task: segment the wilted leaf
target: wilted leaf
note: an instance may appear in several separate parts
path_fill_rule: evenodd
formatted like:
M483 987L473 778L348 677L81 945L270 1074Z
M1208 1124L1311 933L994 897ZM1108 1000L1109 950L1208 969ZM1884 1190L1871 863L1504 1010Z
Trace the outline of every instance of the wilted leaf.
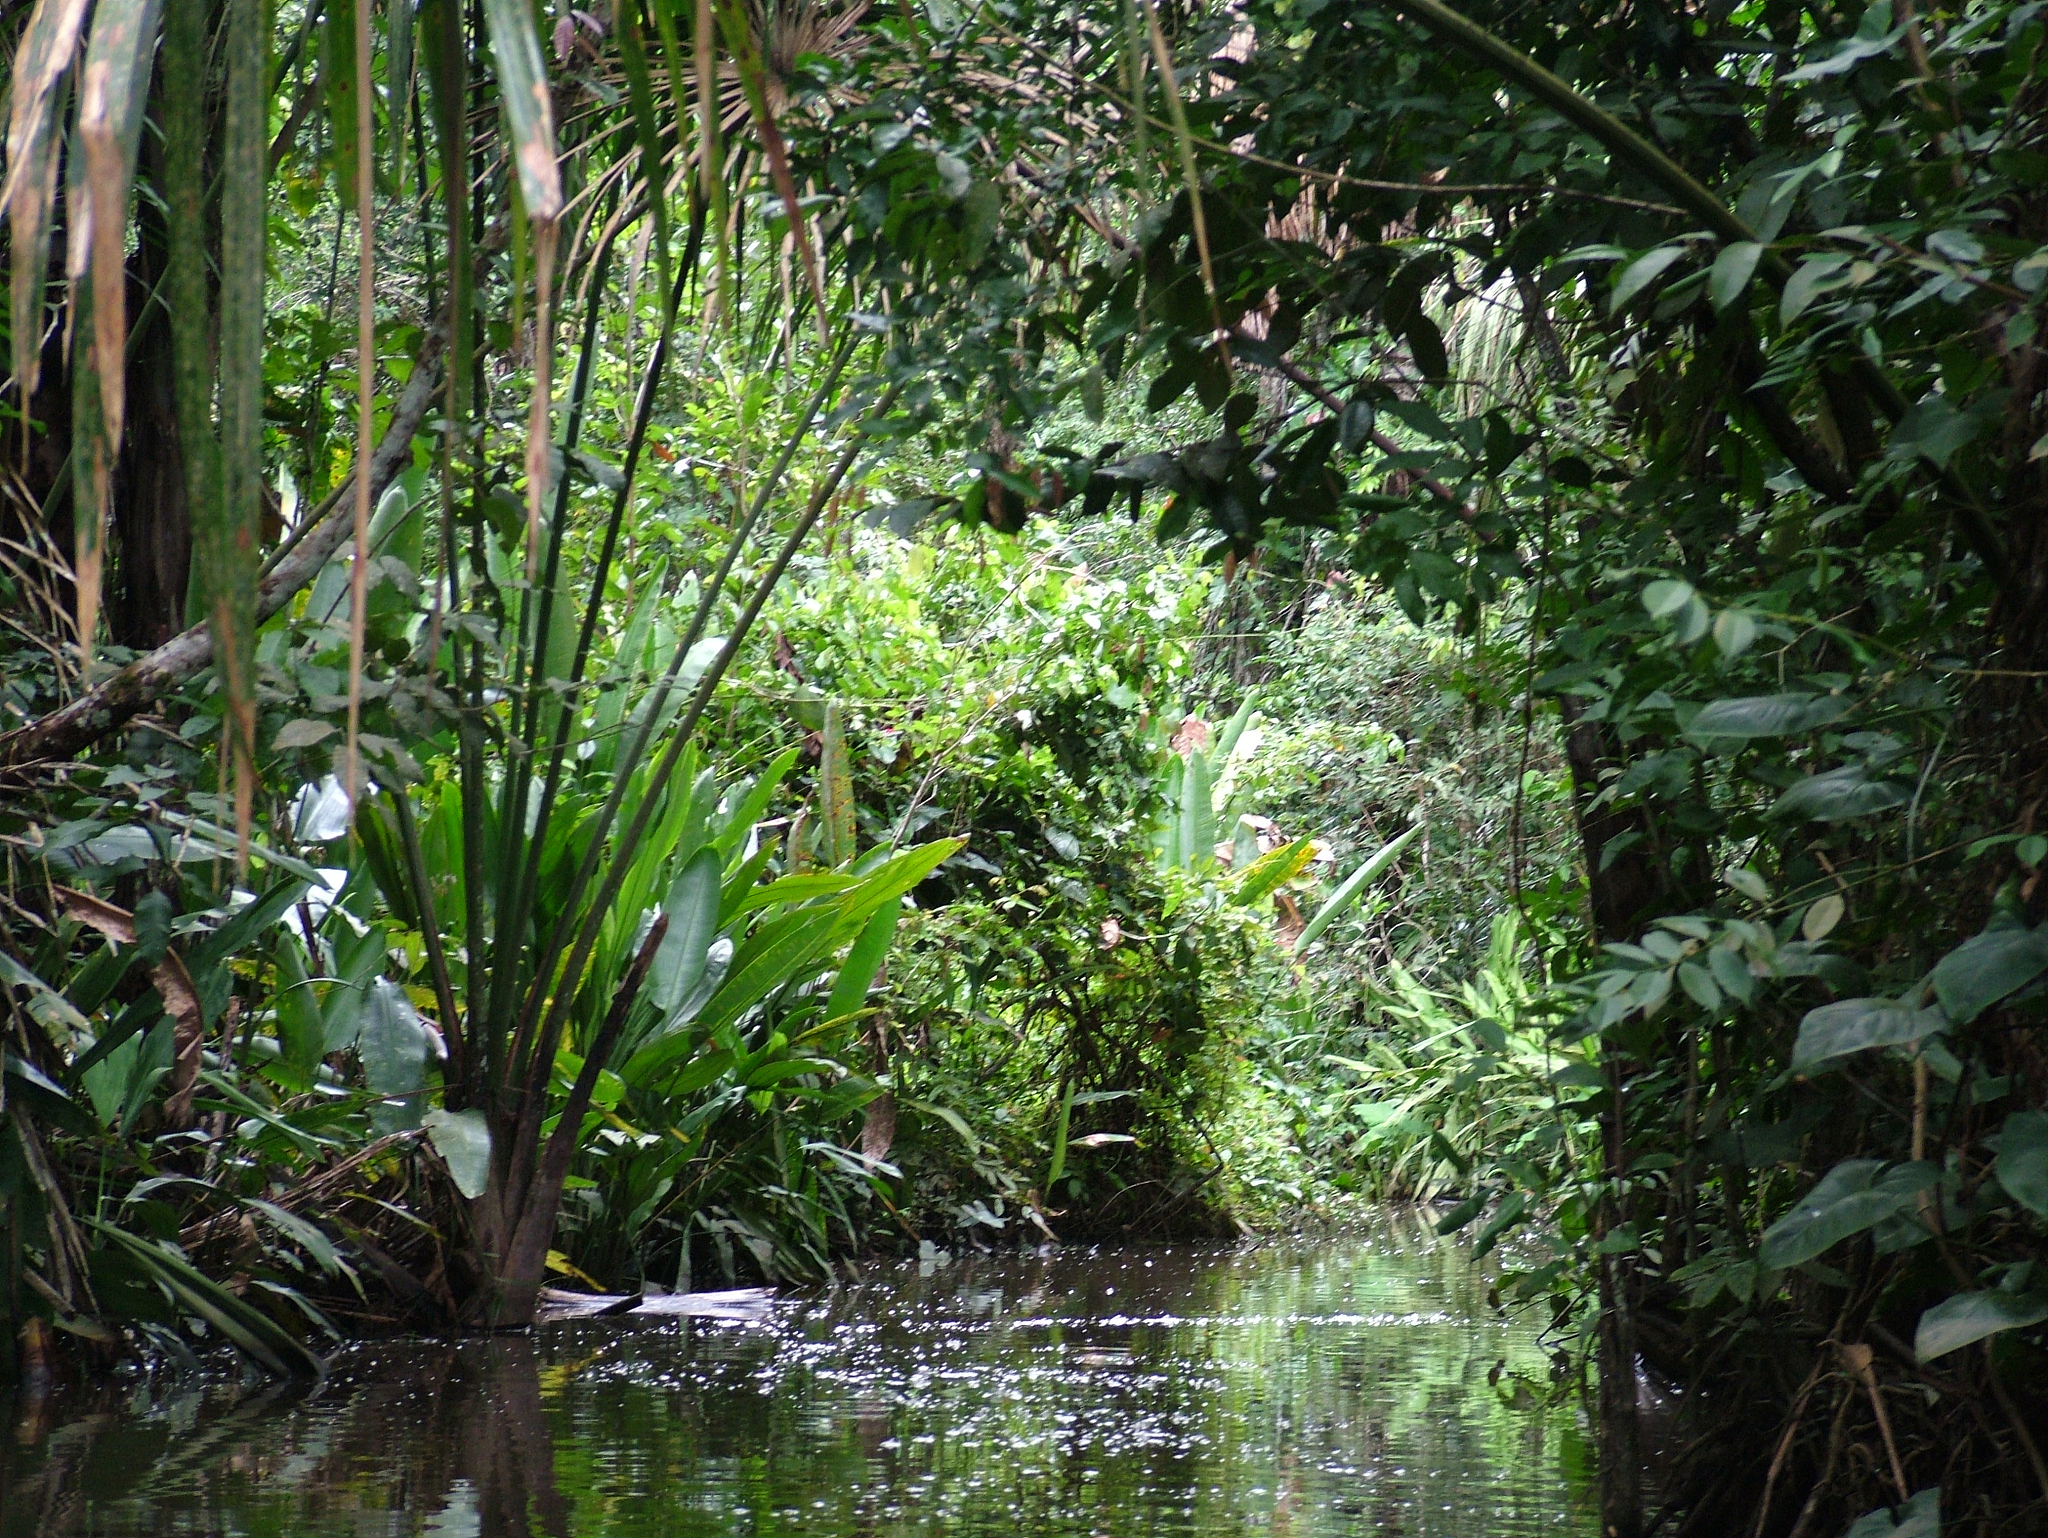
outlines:
M314 745L334 734L337 729L333 722L312 718L301 718L289 722L279 730L273 740L273 748L278 751L294 750Z

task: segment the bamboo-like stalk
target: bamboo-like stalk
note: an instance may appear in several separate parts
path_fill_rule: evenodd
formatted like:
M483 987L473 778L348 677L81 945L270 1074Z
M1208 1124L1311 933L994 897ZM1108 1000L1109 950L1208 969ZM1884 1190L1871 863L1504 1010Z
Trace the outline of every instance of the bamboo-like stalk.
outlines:
M371 32L368 0L352 0L354 11L355 196L358 228L357 332L357 454L353 519L353 556L350 575L351 601L345 756L345 791L353 821L361 789L360 730L368 584L369 535L372 501L370 466L376 375L374 197L374 121L371 74Z

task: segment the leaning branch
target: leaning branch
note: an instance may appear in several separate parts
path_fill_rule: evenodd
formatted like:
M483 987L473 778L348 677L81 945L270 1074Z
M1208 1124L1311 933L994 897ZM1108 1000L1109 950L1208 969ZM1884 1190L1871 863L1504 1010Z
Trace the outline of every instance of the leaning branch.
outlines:
M63 707L0 736L0 771L68 761L207 668L214 659L213 639L202 622L131 663ZM379 497L411 461L413 441L436 394L444 357L440 334L431 332L393 411L387 431L371 455L372 497ZM351 532L352 508L339 500L258 584L256 619L259 625L283 610L317 575Z

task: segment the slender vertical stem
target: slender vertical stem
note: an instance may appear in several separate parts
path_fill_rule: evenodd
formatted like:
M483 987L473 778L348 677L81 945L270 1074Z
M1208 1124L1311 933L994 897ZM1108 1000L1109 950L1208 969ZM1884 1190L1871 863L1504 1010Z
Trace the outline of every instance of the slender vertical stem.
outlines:
M358 232L357 462L350 589L351 607L346 739L346 789L352 821L361 788L360 725L367 605L376 361L374 289L373 171L374 123L372 106L370 0L354 0L354 40L356 103L355 192Z

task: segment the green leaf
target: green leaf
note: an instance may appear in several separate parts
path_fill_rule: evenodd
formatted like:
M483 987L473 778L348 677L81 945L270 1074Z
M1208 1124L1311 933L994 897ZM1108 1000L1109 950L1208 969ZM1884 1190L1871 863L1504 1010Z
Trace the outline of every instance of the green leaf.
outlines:
M1664 619L1675 615L1694 599L1696 592L1692 585L1681 580L1666 579L1648 583L1641 595L1643 604L1653 618Z
M450 1111L439 1107L425 1114L420 1120L433 1147L446 1165L457 1188L464 1197L473 1200L481 1196L487 1187L492 1153L492 1140L487 1118L481 1110Z
M2048 1217L2048 1112L2022 1111L2008 1116L2002 1128L1995 1168L1999 1183L2009 1195L2038 1216Z
M119 1249L169 1295L180 1311L203 1319L251 1359L280 1376L317 1376L321 1370L321 1361L267 1315L200 1273L168 1241L154 1244L86 1215L78 1219Z
M1707 969L1702 967L1696 962L1688 960L1680 963L1677 969L1677 977L1681 986L1690 998L1703 1009L1711 1011L1718 1010L1722 1002L1721 990Z
M1949 1021L1941 1010L1915 1008L1899 1001L1879 998L1853 998L1812 1009L1802 1020L1791 1063L1794 1072L1803 1072L1831 1059L1869 1048L1894 1045L1941 1033Z
M1723 610L1714 618L1712 633L1716 646L1723 656L1732 659L1738 657L1752 645L1758 632L1756 621L1747 611L1737 609Z
M1787 281L1781 295L1779 314L1780 326L1788 326L1822 294L1845 279L1838 275L1848 266L1848 258L1837 255L1808 257Z
M892 947L899 921L899 910L892 904L878 909L850 950L835 982L825 1010L826 1020L841 1019L862 1008L869 992Z
M1708 953L1708 966L1715 980L1725 993L1745 1003L1749 1002L1754 995L1756 979L1739 952L1723 946L1717 946Z
M1423 824L1417 823L1406 832L1387 843L1349 877L1311 919L1296 942L1294 949L1297 955L1302 954L1364 891L1405 849L1422 832Z
M381 976L372 981L362 1015L358 1045L367 1087L378 1096L404 1100L403 1106L380 1105L372 1111L382 1131L393 1131L419 1124L418 1093L424 1084L428 1038L417 1011L401 987Z
M1737 241L1723 247L1711 268L1708 283L1710 302L1714 312L1723 311L1746 291L1764 248L1759 242Z
M1802 918L1801 934L1808 942L1817 942L1823 939L1837 927L1846 912L1845 901L1838 893L1829 893L1813 903Z
M706 847L689 860L673 882L662 906L670 924L650 969L648 980L651 1000L662 1015L665 1029L681 1003L693 992L704 973L708 951L717 936L722 896L722 867L718 850Z
M1897 460L1925 459L1945 469L1956 454L1978 436L1989 419L1980 412L1959 410L1947 395L1933 394L1909 408L1895 426L1886 449L1886 458Z
M1618 314L1639 294L1686 254L1686 247L1670 245L1654 249L1633 261L1619 273L1614 283L1609 313Z
M1306 837L1264 853L1244 868L1233 883L1233 894L1237 901L1248 905L1258 903L1295 876L1310 862L1315 840Z
M2030 1326L2048 1319L2048 1298L1995 1291L1978 1291L1955 1295L1926 1310L1919 1320L1914 1343L1916 1356L1923 1364L2005 1330Z
M1820 821L1839 821L1883 812L1905 804L1910 798L1906 790L1894 781L1871 778L1861 765L1851 765L1803 779L1782 794L1771 808L1773 815L1804 818Z
M333 722L314 718L304 718L290 721L277 732L272 742L273 749L280 752L313 746L335 733L338 729Z
M1700 708L1686 728L1686 734L1692 738L1745 740L1755 737L1776 737L1808 731L1836 720L1849 709L1850 701L1840 696L1786 693L1715 700Z
M1898 1511L1896 1521L1890 1508L1881 1507L1858 1519L1844 1534L1844 1538L1940 1538L1940 1486L1916 1492Z
M1881 1159L1851 1159L1835 1166L1763 1235L1758 1257L1770 1269L1785 1269L1811 1261L1836 1244L1873 1227L1891 1215L1915 1203L1920 1193L1929 1189L1939 1176L1935 1166L1924 1161L1887 1168Z
M1437 1222L1435 1230L1438 1235L1450 1235L1467 1225L1483 1211L1489 1193L1482 1193L1466 1199L1446 1212Z
M1503 1200L1493 1216L1481 1229L1475 1238L1472 1259L1482 1258L1494 1248L1500 1238L1524 1216L1528 1207L1527 1193L1517 1190Z
M2048 969L2048 924L2032 930L2018 929L1996 930L1974 936L1942 958L1932 973L1936 995L1949 1019L1957 1025L1969 1023L1988 1008L2029 984Z

